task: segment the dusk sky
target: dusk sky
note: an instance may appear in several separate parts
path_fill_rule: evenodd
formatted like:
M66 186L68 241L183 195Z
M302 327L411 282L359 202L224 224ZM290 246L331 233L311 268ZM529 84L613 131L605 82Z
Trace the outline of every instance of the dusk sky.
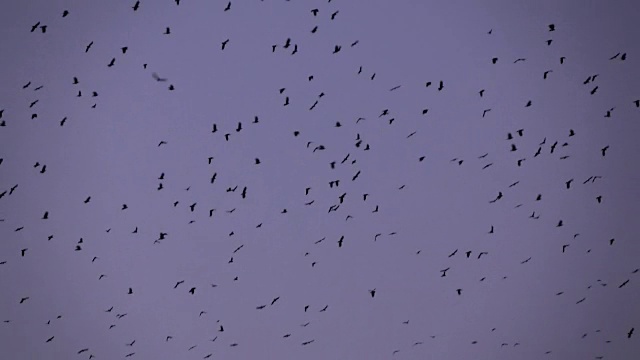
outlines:
M306 359L521 359L635 359L640 353L640 71L640 3L636 0L322 0L140 0L97 1L30 0L5 2L0 11L0 359Z

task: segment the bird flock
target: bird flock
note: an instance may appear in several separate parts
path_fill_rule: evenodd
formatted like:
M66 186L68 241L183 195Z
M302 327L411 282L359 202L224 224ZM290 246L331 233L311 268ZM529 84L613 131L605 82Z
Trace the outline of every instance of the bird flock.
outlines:
M8 43L0 82L0 356L15 359L301 358L402 359L449 358L537 359L629 359L640 350L634 328L640 324L640 246L635 218L640 202L637 134L640 129L640 75L633 42L594 38L586 51L575 34L583 28L550 13L507 24L500 16L470 22L454 4L396 2L259 0L245 1L126 1L79 4L3 5L2 37ZM627 46L607 53L613 43Z

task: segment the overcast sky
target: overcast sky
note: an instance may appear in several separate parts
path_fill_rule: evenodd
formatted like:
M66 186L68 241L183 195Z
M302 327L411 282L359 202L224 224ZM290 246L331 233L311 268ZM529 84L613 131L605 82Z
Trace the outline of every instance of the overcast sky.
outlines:
M476 0L429 1L389 0L234 0L226 11L227 1L189 0L95 1L9 1L0 6L0 343L1 359L204 359L319 359L629 359L640 351L640 317L639 167L640 91L638 1Z

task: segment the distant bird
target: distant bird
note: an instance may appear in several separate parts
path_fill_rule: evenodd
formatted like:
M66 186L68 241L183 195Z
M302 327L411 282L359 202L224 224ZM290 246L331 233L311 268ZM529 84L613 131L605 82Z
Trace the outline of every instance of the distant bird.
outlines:
M135 12L136 11L138 10L140 5L140 1L136 1L136 2L132 8Z
M273 299L270 305L274 305L277 300L279 300L280 297L277 297Z
M128 294L133 294L133 292L132 288L129 288L128 290Z
M567 58L565 57L560 57L560 64L563 64L565 59Z
M605 146L605 147L601 149L601 153L603 157L606 155L606 151L609 149L609 145Z
M334 46L333 54L337 53L341 50L341 46L337 45Z
M152 76L156 81L161 82L167 81L167 79L165 78L161 78L157 73L153 72L152 75Z
M175 284L174 289L176 289L180 284L184 283L184 280L180 280L182 281L179 281Z
M370 290L369 291L370 294L372 298L375 296L376 291L375 287L374 289Z
M47 343L51 342L54 338L54 336L50 337L50 338L46 340L46 344Z
M550 24L548 25L549 31L555 31L555 26L554 24Z
M231 3L230 0L224 9L224 11L229 11L231 8Z
M221 50L224 50L229 41L229 39L227 39L221 43Z
M189 291L189 293L193 295L194 293L195 295L195 292L196 288L194 287L192 287Z
M574 179L570 179L570 180L565 182L567 190L568 189L570 189L570 186Z
M627 337L630 338L631 338L632 335L634 331L634 327L632 327L627 334Z

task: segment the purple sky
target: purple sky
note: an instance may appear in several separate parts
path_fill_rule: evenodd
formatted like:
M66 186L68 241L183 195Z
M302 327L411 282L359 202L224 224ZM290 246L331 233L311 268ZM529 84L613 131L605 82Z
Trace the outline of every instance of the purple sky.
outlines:
M640 77L637 39L640 2L628 0L590 2L545 0L359 1L235 0L226 12L227 0L142 0L134 12L135 1L10 1L0 7L0 195L0 359L123 359L202 359L330 359L629 359L640 353L640 334L627 335L634 326L640 333L640 247L637 216L640 212L640 141Z

